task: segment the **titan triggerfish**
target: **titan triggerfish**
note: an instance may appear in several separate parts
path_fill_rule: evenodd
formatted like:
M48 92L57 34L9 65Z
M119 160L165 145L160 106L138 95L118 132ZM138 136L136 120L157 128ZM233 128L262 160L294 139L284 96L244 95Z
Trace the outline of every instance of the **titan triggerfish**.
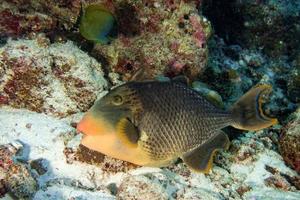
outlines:
M168 165L179 158L190 168L195 171L207 173L211 169L213 157L216 150L229 147L229 140L227 136L221 129L228 126L232 126L239 129L248 130L257 130L265 128L277 123L277 119L266 116L263 111L262 106L262 100L264 95L270 93L272 86L265 84L260 84L254 87L240 98L231 108L226 111L215 106L198 93L184 84L178 81L169 81L165 82L153 81L143 81L145 82L132 81L112 89L109 93L99 100L95 102L94 106L88 111L80 122L77 127L78 131L83 132L84 136L82 140L82 144L91 149L112 157L130 162L138 165L159 167Z

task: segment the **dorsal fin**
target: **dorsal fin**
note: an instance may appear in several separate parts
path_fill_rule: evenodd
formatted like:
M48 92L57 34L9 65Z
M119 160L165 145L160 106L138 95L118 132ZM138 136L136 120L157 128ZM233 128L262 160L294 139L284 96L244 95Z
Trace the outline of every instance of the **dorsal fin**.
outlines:
M137 82L151 80L150 76L149 75L150 73L148 68L144 67L140 67L129 79L129 81L139 81Z

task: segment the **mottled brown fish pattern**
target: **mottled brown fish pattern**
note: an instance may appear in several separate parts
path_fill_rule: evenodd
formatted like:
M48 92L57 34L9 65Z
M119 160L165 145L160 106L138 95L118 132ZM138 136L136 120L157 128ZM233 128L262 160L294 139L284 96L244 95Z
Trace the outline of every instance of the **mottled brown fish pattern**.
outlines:
M232 123L232 119L230 113L224 111L214 106L198 93L182 84L183 83L171 82L164 82L134 83L135 82L127 84L128 89L136 92L144 110L141 114L142 116L136 125L139 130L143 130L147 135L147 140L141 142L143 149L149 153L153 159L158 160L170 159L175 157L179 157L183 152L187 152L202 144L204 142L214 134L214 131L225 127Z
M254 87L237 101L228 111L223 110L212 104L198 93L187 86L187 85L177 81L169 81L165 82L153 81L145 81L143 82L129 82L113 89L108 94L98 101L84 117L79 124L77 129L85 134L82 144L92 149L113 157L131 162L139 165L154 166L165 166L180 158L193 170L203 172L208 172L212 164L212 158L216 150L228 147L229 143L228 137L220 129L230 125L240 129L251 130L258 130L272 125L276 123L276 119L265 116L262 109L262 96L271 91L271 85L261 84Z

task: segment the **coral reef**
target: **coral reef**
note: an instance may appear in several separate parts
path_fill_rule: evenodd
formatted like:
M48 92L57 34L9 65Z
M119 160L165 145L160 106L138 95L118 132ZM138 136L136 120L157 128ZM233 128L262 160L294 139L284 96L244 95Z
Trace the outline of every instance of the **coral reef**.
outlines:
M209 21L205 18L199 15L196 6L198 1L122 1L113 1L116 17L119 24L119 37L109 45L96 45L92 53L97 57L100 57L106 60L110 71L116 72L122 74L125 81L138 69L142 67L148 69L148 74L150 78L160 74L171 76L179 74L185 74L194 80L203 70L206 64L207 58L207 41L211 33L211 27Z
M280 152L287 164L288 164L292 167L300 174L300 109L298 109L294 114L293 112L293 116L295 119L290 122L286 126L283 130L283 132L281 138L279 142Z
M207 61L207 41L211 34L211 26L208 20L198 14L197 6L199 6L199 1L163 1L159 0L153 1L129 1L120 0L110 1L106 0L98 1L80 1L78 0L69 2L63 1L29 1L17 0L15 1L4 1L1 5L0 16L2 16L0 23L0 28L3 36L15 37L24 35L29 36L41 32L46 32L48 36L54 37L55 32L64 32L71 29L75 31L71 34L76 35L77 26L76 21L79 21L80 7L81 2L85 8L90 4L100 4L105 6L113 12L117 19L119 37L108 45L96 45L93 51L93 55L103 63L110 71L122 74L124 80L128 79L138 68L143 67L149 69L149 76L153 77L159 74L163 73L169 76L173 76L182 73L193 79L197 77L203 70ZM77 42L81 43L83 38L76 38ZM65 32L64 37L70 34Z
M294 70L292 70L289 74L289 78L287 83L288 91L288 96L290 97L293 102L298 103L300 102L300 89L299 91L300 85L300 60L297 62L299 63L295 63ZM300 54L299 56L299 60L300 58Z
M56 29L60 28L71 29L76 22L80 12L80 0L68 1L61 0L57 1L45 0L15 0L11 1L9 0L5 0L0 2L0 36L13 37L27 35L27 36L41 32L50 32Z
M97 97L106 87L107 83L103 76L101 65L94 59L90 57L79 49L71 42L52 44L42 35L34 40L9 40L7 44L0 49L0 105L7 105L17 108L26 108L33 111L54 114L58 116L64 116L81 111L87 110L93 103Z
M29 0L5 0L0 3L0 198L39 199L51 200L60 199L187 199L271 199L295 200L300 198L300 164L299 109L295 111L300 102L299 95L300 80L299 71L300 62L299 45L299 1L282 1L268 0L264 1L234 0L230 1L210 0L205 1L159 0L75 0L71 1ZM93 103L110 89L126 81L140 68L144 68L150 78L157 77L161 81L165 81L179 74L187 75L191 80L191 86L217 106L227 109L252 86L258 83L270 83L273 87L273 92L270 96L270 102L265 102L264 109L266 114L279 117L279 124L265 130L253 132L243 132L228 128L224 129L231 139L231 145L228 150L219 152L215 157L212 171L206 175L192 172L180 160L170 166L161 168L141 167L94 152L80 145L82 135L75 130L77 122L81 119L82 115ZM92 44L79 35L79 27L80 10L92 4L101 4L111 12L116 19L118 27L118 37L105 44ZM212 38L212 28L210 22L204 16L209 17L217 34ZM203 14L199 14L197 9L204 7Z
M297 75L295 72L295 64L287 61L285 56L278 57L277 59L272 59L259 51L253 50L245 49L238 45L226 45L222 39L215 37L210 44L210 58L206 69L200 77L200 80L208 85L213 90L221 94L226 108L230 107L235 101L257 83L267 83L273 85L273 92L270 97L270 103L266 102L266 114L277 116L281 119L285 119L285 117L296 109L297 97L295 97L298 91L295 87L297 80ZM292 85L288 83L292 81ZM289 78L295 76L295 78Z
M270 56L275 57L283 54L293 56L297 56L300 51L300 42L299 37L300 33L299 22L300 4L298 0L263 0L265 1L257 0L233 0L229 1L215 0L204 1L204 13L212 22L216 30L217 34L231 44L239 44L244 47L263 50L263 52Z

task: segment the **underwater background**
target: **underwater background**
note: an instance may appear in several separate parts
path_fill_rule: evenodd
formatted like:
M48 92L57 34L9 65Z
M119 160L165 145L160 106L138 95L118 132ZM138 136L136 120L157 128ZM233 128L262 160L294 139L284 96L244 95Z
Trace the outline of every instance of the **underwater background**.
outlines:
M300 48L300 0L295 0L151 0L0 0L0 199L75 199L176 199L180 200L201 199L241 199L262 200L273 199L293 200L300 199ZM217 152L211 172L206 175L190 171L181 161L164 168L142 167L92 151L80 145L81 135L76 130L76 125L88 109L111 89L128 81L141 68L146 69L146 78L162 81L181 75L187 76L192 88L200 93L215 105L227 109L241 96L257 83L267 83L272 85L273 92L264 106L265 114L278 118L279 124L260 131L242 131L232 128L224 129L231 141L229 150Z

